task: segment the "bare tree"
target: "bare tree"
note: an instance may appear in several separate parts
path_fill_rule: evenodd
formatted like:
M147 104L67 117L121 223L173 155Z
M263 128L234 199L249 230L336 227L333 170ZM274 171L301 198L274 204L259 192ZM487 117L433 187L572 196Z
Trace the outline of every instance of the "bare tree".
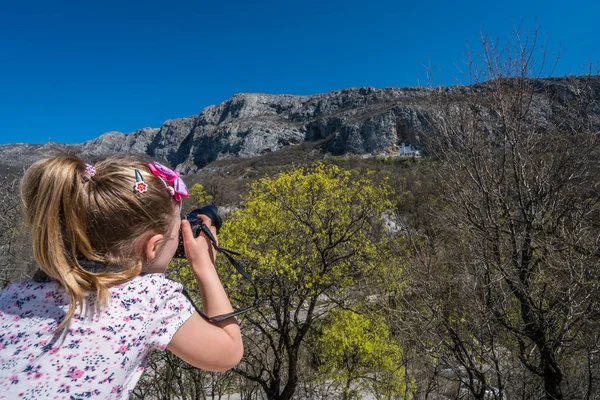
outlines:
M147 363L145 371L132 394L136 398L144 399L153 398L164 400L216 400L227 399L233 394L242 392L245 388L241 379L232 373L215 373L203 371L184 362L169 352L153 352Z
M598 202L598 151L600 147L598 109L600 102L600 78L596 76L553 79L541 77L548 71L545 54L539 51L537 32L525 39L517 31L514 43L502 48L484 38L482 55L469 59L471 88L439 88L431 98L434 108L430 119L432 130L427 152L434 157L443 196L437 203L436 221L413 235L408 247L412 246L415 262L424 267L415 276L420 275L420 286L404 292L404 312L429 325L417 329L423 349L428 349L438 364L445 364L444 373L459 384L454 398L462 398L461 386L475 398L529 398L542 396L549 400L581 398L590 399L598 395L598 314L600 304L598 266L600 259L600 208Z
M19 181L17 177L9 174L0 177L0 289L14 281L24 279L31 275L32 269L32 257L27 255L31 253L27 249L28 241L22 225L19 190Z

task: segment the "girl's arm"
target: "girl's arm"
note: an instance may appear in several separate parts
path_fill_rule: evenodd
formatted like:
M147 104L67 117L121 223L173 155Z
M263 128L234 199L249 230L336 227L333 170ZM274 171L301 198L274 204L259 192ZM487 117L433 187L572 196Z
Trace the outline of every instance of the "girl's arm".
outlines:
M210 322L201 317L198 313L194 313L178 330L167 347L172 353L188 363L199 368L210 371L225 371L237 365L243 356L243 344L239 327L234 317L220 322ZM183 220L181 226L186 256L192 268L201 293L204 313L210 316L229 313L233 310L215 269L214 260L216 253L207 237L203 233L194 239L188 220ZM209 218L203 215L197 216L208 226L216 238L216 231Z

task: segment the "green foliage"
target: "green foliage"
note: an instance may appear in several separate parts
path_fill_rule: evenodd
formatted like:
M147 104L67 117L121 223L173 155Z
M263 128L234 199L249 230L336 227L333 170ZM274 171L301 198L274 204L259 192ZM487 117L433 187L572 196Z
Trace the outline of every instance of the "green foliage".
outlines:
M189 192L190 199L192 199L196 204L201 206L203 205L210 204L213 198L213 196L206 192L202 184L196 182L191 188Z
M281 174L275 178L264 178L254 182L242 208L233 214L223 227L222 245L235 249L253 262L255 277L277 276L285 279L300 289L322 291L331 288L341 289L353 281L351 272L366 272L373 267L377 257L377 245L367 237L370 228L369 222L379 217L380 213L392 205L388 200L389 188L384 182L376 186L363 177L352 181L351 173L336 166L319 163L309 168L300 168Z
M370 389L380 397L387 398L405 396L406 388L404 377L404 367L401 367L401 349L391 336L388 326L380 320L369 318L352 311L340 309L336 309L330 313L329 318L322 322L322 330L315 347L321 363L320 367L325 379L331 379L345 384L345 398L349 397L361 390L366 390Z

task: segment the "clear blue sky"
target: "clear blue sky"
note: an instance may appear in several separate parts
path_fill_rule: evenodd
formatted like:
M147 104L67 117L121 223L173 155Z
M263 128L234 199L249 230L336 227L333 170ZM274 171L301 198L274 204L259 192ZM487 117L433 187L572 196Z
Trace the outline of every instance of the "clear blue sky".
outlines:
M542 35L547 35L550 52L560 52L561 60L555 74L581 73L585 63L600 61L598 21L600 2L589 0L567 3L556 0L454 1L347 0L261 1L160 1L148 0L56 1L0 0L0 143L22 142L43 143L51 137L54 142L79 143L111 130L129 132L146 126L159 127L164 120L198 114L205 106L223 101L235 93L252 92L299 94L305 95L358 86L413 86L426 83L424 64L431 63L440 82L451 85L458 74L455 65L464 60L465 42L476 43L482 29L494 38L507 39L514 26L523 22L527 30L539 24Z

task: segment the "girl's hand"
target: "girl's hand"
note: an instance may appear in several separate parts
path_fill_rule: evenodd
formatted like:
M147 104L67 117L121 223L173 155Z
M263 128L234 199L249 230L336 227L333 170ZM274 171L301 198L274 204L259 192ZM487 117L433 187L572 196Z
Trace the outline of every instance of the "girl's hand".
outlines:
M217 252L212 245L211 241L204 232L200 231L198 237L194 238L189 221L183 219L181 225L184 248L186 256L193 269L201 268L208 263L213 266ZM218 244L216 229L213 225L209 217L205 215L198 215L197 217L199 221L208 226Z
M167 348L178 357L192 365L210 371L224 371L233 367L240 362L244 352L240 329L234 317L218 322L209 322L195 312L176 332ZM232 312L233 309L214 267L214 258L216 253L209 240L203 232L195 239L188 221L184 220L181 225L185 253L192 267L201 295L204 312L208 315L220 315ZM216 241L216 230L207 216L199 215L198 218L209 227Z

